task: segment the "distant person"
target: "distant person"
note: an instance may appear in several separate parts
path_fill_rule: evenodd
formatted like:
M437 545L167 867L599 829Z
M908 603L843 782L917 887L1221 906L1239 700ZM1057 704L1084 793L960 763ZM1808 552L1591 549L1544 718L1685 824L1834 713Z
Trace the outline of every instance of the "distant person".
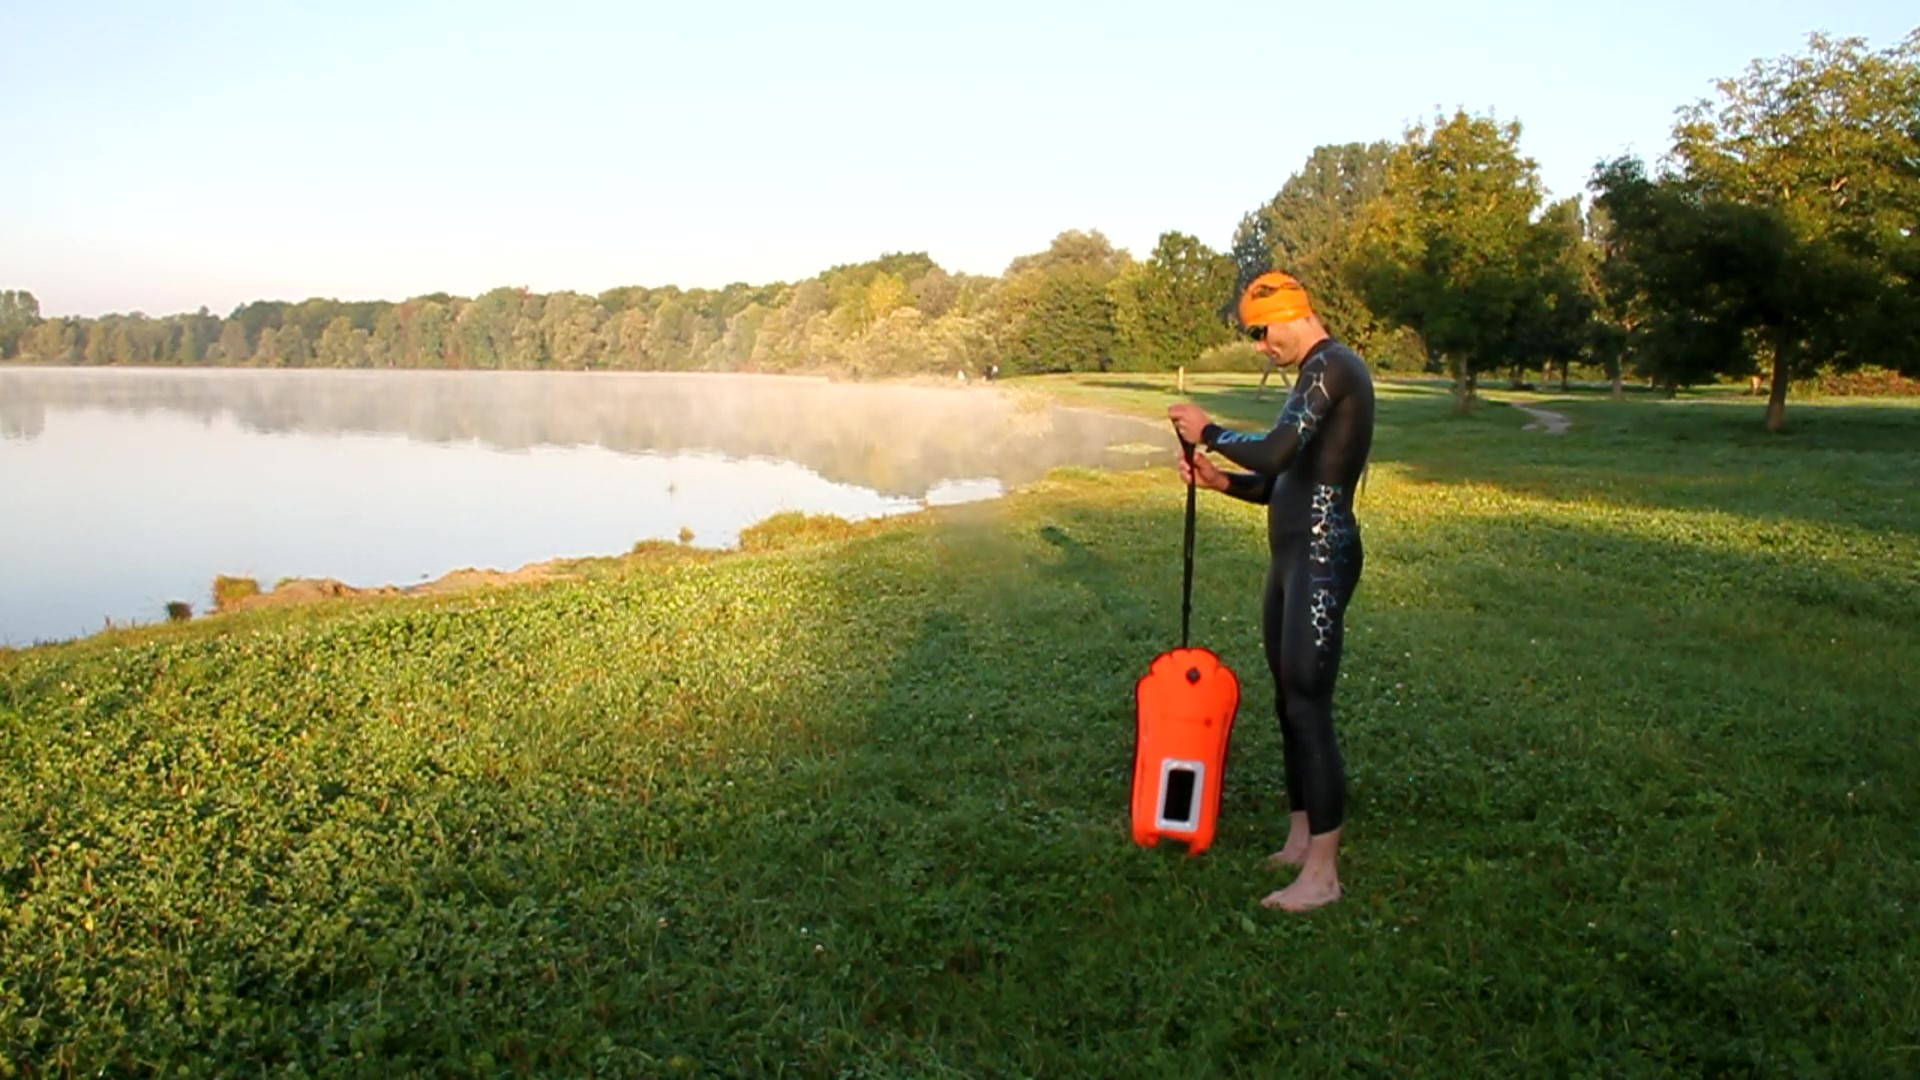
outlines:
M986 376L988 381L997 381L999 370L999 365L995 362L989 365Z
M1361 534L1352 509L1353 490L1367 462L1374 426L1374 392L1369 370L1359 355L1330 337L1301 285L1285 273L1269 272L1251 282L1238 303L1239 320L1260 351L1278 365L1299 368L1275 427L1266 434L1245 434L1222 429L1197 405L1182 403L1168 410L1182 438L1197 445L1192 467L1180 461L1181 480L1267 506L1271 563L1265 584L1262 621L1265 652L1276 686L1276 708L1283 732L1286 781L1291 811L1287 841L1268 863L1302 867L1294 882L1262 899L1263 906L1298 912L1335 902L1343 893L1336 868L1345 808L1344 768L1333 723L1333 694L1341 658L1345 613L1364 566ZM1200 448L1209 449L1249 472L1222 472Z

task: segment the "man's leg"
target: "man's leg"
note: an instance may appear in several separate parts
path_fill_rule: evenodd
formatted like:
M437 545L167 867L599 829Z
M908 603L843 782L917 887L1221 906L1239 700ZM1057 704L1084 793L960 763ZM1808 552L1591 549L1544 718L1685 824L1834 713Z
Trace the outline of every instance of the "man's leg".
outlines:
M1345 609L1359 578L1360 558L1357 539L1338 577L1328 578L1325 567L1309 561L1290 576L1283 607L1279 661L1280 681L1284 694L1290 757L1297 755L1301 782L1299 802L1309 833L1295 882L1263 899L1263 905L1290 911L1307 911L1338 900L1342 894L1337 862L1345 809L1344 767L1333 723L1333 695L1342 653Z
M1277 561L1270 567L1263 599L1262 627L1265 652L1275 686L1275 712L1282 732L1286 788L1290 806L1289 830L1283 847L1268 857L1269 865L1303 866L1307 856L1309 833L1303 793L1305 781L1302 772L1302 740L1292 729L1288 716L1285 687L1282 678L1281 645L1283 638L1287 568Z

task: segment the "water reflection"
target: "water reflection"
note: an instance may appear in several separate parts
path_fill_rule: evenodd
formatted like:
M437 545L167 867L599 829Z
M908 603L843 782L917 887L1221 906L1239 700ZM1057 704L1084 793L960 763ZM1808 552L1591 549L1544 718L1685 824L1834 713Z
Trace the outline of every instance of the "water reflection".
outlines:
M580 373L17 369L0 371L0 434L30 438L44 431L46 409L100 408L135 414L158 410L209 420L227 414L248 430L269 433L389 433L437 443L473 441L505 451L544 446L597 446L625 452L706 452L798 462L832 481L867 487L883 494L920 498L945 480L988 477L1016 486L1064 464L1125 466L1139 462L1137 452L1114 448L1166 439L1155 425L1084 410L1020 407L1014 398L994 392L907 385L863 385L787 376Z
M690 530L696 545L730 546L743 527L784 509L860 518L988 497L1061 464L1137 466L1141 447L1170 442L1157 425L1075 410L1025 409L1000 393L749 377L616 375L0 369L0 497L9 525L0 531L0 642L19 644L92 632L103 622L153 622L171 599L205 609L213 576L333 577L356 586L415 583L466 566L507 569L554 557L618 553L640 539L673 539Z

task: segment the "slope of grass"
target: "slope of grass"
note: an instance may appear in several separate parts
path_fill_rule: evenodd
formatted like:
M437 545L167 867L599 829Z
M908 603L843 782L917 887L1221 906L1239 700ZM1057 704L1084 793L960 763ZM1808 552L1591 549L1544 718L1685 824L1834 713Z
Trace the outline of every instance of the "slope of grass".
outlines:
M1351 618L1338 708L1352 791L1346 902L1304 918L1264 912L1256 899L1286 879L1261 867L1285 825L1279 743L1255 622L1264 548L1260 510L1216 498L1202 509L1195 633L1245 680L1220 840L1202 859L1129 845L1126 818L1133 680L1178 637L1180 492L1167 470L1115 475L1062 471L1021 494L815 541L812 530L770 531L766 550L726 558L665 556L577 581L435 599L338 603L130 632L0 658L0 1059L13 1074L889 1075L1676 1074L1910 1075L1920 1064L1920 737L1912 698L1920 663L1916 411L1802 404L1786 438L1746 438L1739 404L1554 398L1576 427L1559 439L1519 431L1526 417L1498 404L1456 419L1441 388L1388 384L1361 516L1369 558ZM1174 399L1155 377L1022 380L1041 392L1153 413ZM1249 427L1272 417L1244 377L1205 376L1195 400Z

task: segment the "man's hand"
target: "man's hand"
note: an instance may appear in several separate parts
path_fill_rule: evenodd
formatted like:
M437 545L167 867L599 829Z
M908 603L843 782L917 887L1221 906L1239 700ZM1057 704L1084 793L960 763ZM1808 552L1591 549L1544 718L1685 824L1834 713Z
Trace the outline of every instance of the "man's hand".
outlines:
M1204 451L1196 449L1193 455L1193 465L1189 466L1183 454L1178 461L1178 467L1182 482L1222 492L1228 491L1229 479L1211 461Z
M1199 444L1204 430L1211 422L1207 413L1199 407L1190 403L1180 403L1169 407L1168 414L1181 438L1190 443Z

